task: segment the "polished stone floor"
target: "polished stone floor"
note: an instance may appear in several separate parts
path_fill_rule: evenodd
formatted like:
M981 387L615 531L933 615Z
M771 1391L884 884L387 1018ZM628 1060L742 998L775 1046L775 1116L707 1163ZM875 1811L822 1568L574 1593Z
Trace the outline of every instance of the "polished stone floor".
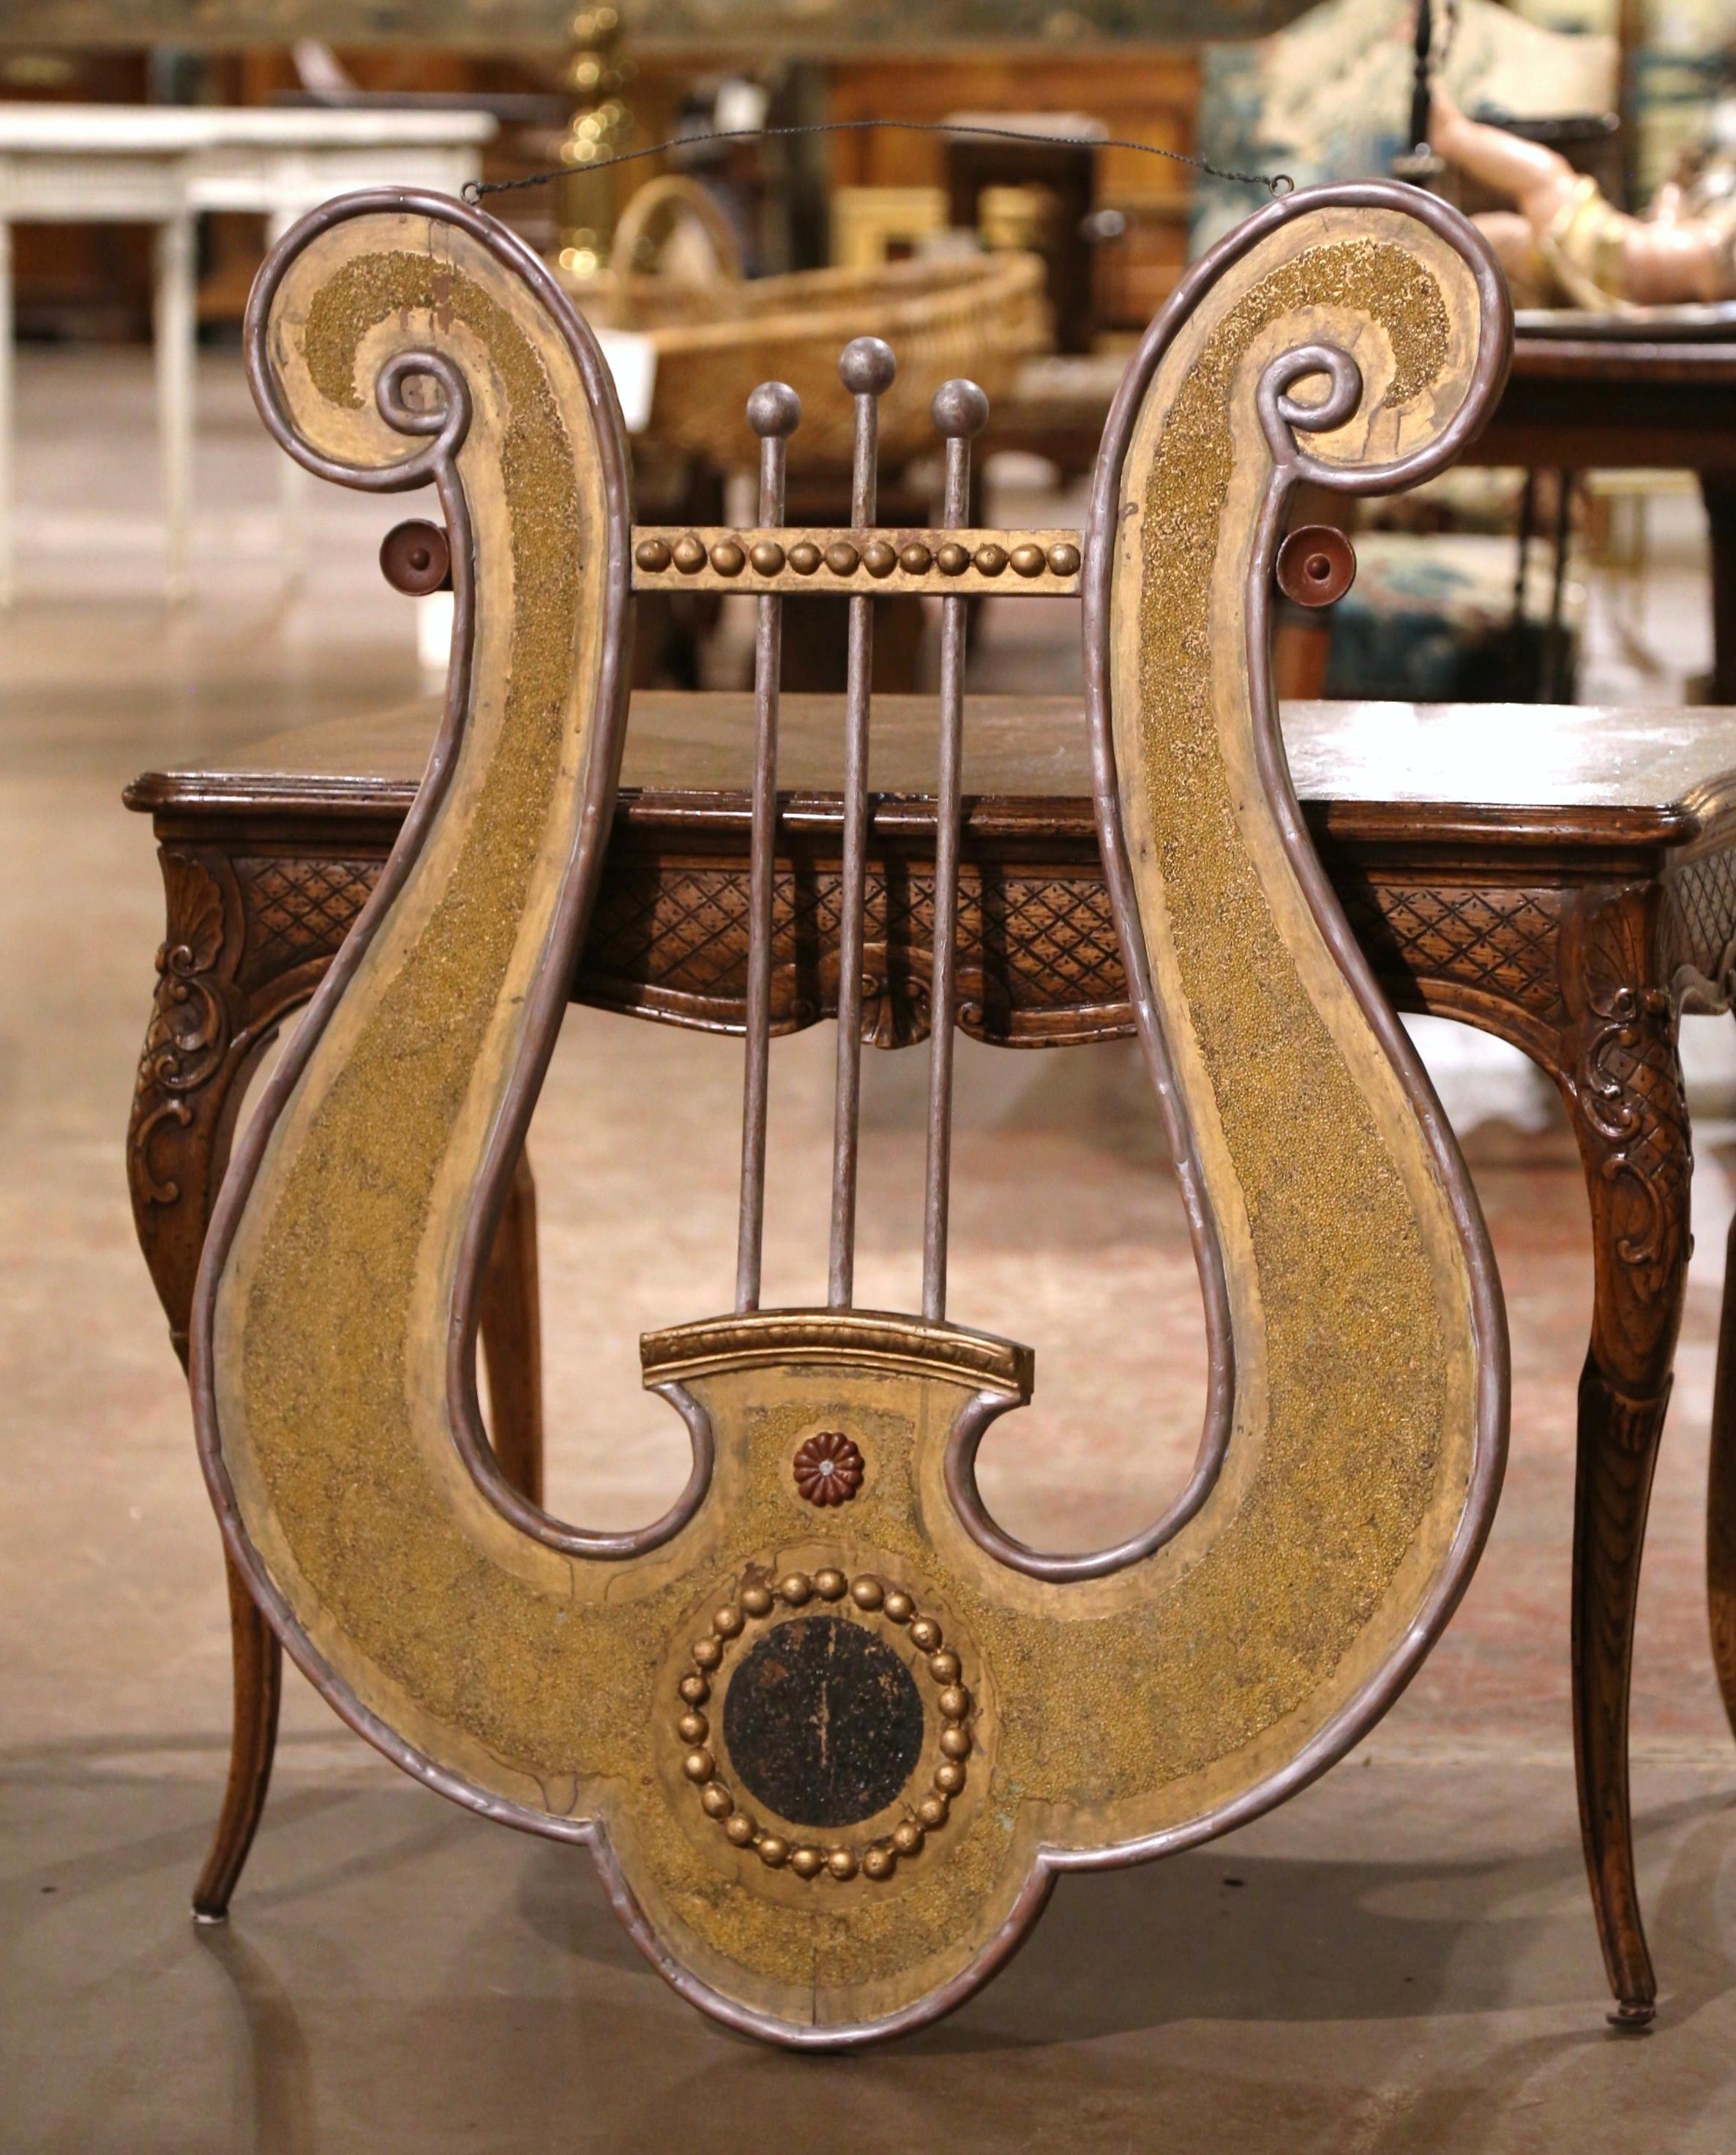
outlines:
M1736 2148L1736 1757L1707 1665L1698 1536L1713 1347L1736 1156L1736 1053L1727 1020L1689 1027L1699 1122L1695 1267L1648 1557L1633 1712L1642 1880L1664 1994L1652 2033L1611 2033L1578 1852L1565 1701L1573 1395L1590 1302L1583 1194L1567 1134L1516 1063L1429 1047L1474 1165L1509 1295L1515 1358L1513 1465L1488 1554L1458 1617L1411 1692L1357 1754L1280 1813L1220 1844L1136 1874L1065 1880L1023 1958L944 2026L853 2060L791 2060L715 2031L668 1993L617 1927L584 1856L483 1825L398 1777L291 1678L277 1787L230 1925L196 1932L186 1902L222 1780L227 1644L215 1536L193 1460L182 1389L131 1234L120 1149L161 908L148 828L118 801L137 769L219 755L257 736L417 691L409 615L370 566L394 505L316 497L305 581L288 590L276 569L275 468L222 354L202 378L197 597L171 614L154 596L147 376L131 359L31 355L23 377L26 596L0 622L0 908L10 991L0 1028L0 1366L6 1372L0 1564L0 2150L6 2155L706 2148L1145 2151L1728 2155ZM1012 1529L1085 1547L1149 1514L1181 1471L1199 1413L1198 1321L1177 1205L1131 1055L1108 1048L1062 1056L962 1056L955 1310L1038 1348L1039 1395L985 1460L988 1496ZM660 1510L684 1472L679 1428L636 1387L637 1330L721 1308L730 1282L738 1063L719 1043L581 1015L564 1038L532 1139L543 1192L554 1503L602 1525ZM819 1031L778 1047L769 1291L804 1298L821 1271L829 1036ZM870 1059L864 1297L907 1301L917 1279L922 1058ZM1598 658L1620 693L1667 698L1705 642L1691 527ZM1010 624L990 623L984 673L1032 678Z

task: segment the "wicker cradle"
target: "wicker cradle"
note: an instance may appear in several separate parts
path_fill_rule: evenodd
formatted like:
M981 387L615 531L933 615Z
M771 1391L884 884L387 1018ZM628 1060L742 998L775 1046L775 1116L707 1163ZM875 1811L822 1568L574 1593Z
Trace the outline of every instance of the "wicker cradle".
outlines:
M942 381L960 375L977 380L993 400L1008 388L1020 361L1050 346L1042 260L1031 253L1003 253L958 260L899 262L871 270L830 269L744 280L725 277L701 284L631 273L564 281L589 318L598 325L649 334L656 344L657 367L648 438L719 465L754 461L743 412L750 391L770 377L788 381L802 397L804 420L790 446L793 462L848 465L851 448L852 407L836 374L840 351L853 336L882 335L897 352L899 376L878 407L882 454L893 460L934 445L929 402Z

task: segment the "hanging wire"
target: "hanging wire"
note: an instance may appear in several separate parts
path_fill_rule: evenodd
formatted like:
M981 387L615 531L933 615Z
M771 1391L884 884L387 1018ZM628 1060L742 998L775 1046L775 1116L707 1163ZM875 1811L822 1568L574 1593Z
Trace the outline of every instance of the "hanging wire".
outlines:
M684 134L656 144L511 180L466 182L462 191L464 198L477 205L487 196L538 187L565 178L578 178L617 166L709 143L878 130L1006 140L1026 145L1047 143L1095 149L1119 149L1159 157L1232 182L1264 187L1274 197L1291 192L1294 183L1289 173L1260 174L1218 166L1202 156L1129 139L1085 137L1035 133L1030 130L979 125L861 119Z

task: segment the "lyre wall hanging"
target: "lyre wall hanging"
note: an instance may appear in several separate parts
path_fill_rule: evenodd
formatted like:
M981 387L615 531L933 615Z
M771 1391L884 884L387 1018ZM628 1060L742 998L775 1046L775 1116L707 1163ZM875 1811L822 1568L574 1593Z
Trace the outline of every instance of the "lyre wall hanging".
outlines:
M1419 1065L1349 931L1305 837L1283 758L1269 657L1275 555L1299 481L1349 495L1396 489L1440 469L1480 424L1502 382L1510 332L1499 273L1468 223L1414 191L1378 183L1296 193L1253 218L1191 273L1143 340L1111 412L1085 533L967 529L970 443L987 407L963 381L934 399L946 455L945 517L921 532L876 525L876 409L896 388L894 355L861 338L840 363L856 420L851 527L795 532L783 524L783 463L799 400L771 383L748 406L763 453L756 529L636 530L621 421L597 344L544 266L494 219L447 199L385 191L333 202L293 230L261 272L247 329L253 389L277 440L319 475L375 491L434 485L450 537L457 625L443 720L403 836L239 1146L211 1229L198 1288L192 1369L203 1464L231 1552L285 1646L345 1718L411 1774L477 1811L591 1848L622 1918L670 1981L720 2019L792 2045L845 2045L920 2024L968 1996L1019 1944L1059 1871L1158 1856L1243 1823L1320 1773L1372 1725L1413 1672L1467 1582L1493 1510L1504 1456L1507 1360L1499 1287L1468 1175ZM1211 1357L1202 1434L1191 1480L1156 1525L1098 1554L1049 1556L1008 1538L978 1498L973 1462L987 1426L1031 1397L1031 1353L947 1318L946 1267L966 614L972 592L1080 593L1100 841L1144 1047L1194 1237ZM479 1274L559 1023L605 845L625 723L631 591L678 585L757 593L759 619L743 1182L736 1308L644 1339L644 1374L692 1432L692 1477L666 1517L634 1533L594 1533L547 1515L502 1478L483 1431L474 1367ZM870 669L876 594L933 594L942 611L924 1292L920 1315L856 1308L852 1297ZM824 1306L760 1308L781 607L814 590L852 596L843 741L843 917L831 1249Z

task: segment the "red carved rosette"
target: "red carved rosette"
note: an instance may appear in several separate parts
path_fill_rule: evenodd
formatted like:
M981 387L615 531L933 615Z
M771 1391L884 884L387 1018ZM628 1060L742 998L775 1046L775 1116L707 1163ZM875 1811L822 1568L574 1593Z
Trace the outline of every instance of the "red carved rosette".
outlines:
M806 1501L822 1507L840 1505L852 1498L861 1486L865 1472L864 1457L853 1441L840 1431L820 1431L808 1436L797 1450L793 1461L794 1477L798 1491Z

